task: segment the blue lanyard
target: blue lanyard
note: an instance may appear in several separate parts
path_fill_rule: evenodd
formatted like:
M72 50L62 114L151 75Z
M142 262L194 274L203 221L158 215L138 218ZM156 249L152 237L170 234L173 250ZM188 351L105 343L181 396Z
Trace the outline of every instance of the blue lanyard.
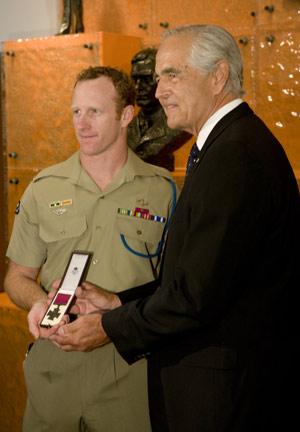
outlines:
M165 237L170 224L171 219L173 214L175 210L177 198L177 193L175 183L170 179L166 179L170 182L172 190L172 197L171 210L170 215L165 225L163 232L162 237L158 244L156 251L152 254L144 254L140 252L136 251L129 246L123 234L120 234L120 237L123 244L126 249L135 255L136 255L142 258L153 259L151 258L159 257L162 251L164 243L165 243Z

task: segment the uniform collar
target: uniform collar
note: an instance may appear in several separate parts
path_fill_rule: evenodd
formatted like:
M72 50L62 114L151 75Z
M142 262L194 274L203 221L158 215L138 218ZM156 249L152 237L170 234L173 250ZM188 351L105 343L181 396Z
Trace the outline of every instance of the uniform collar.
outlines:
M126 163L120 171L120 173L123 172L126 180L130 181L136 176L154 176L158 174L159 168L144 162L144 161L137 156L129 147L128 149L128 155ZM165 174L167 172L164 170Z
M44 169L34 177L33 181L37 181L43 178L48 177L54 176L55 177L70 178L73 182L77 182L80 175L81 166L79 158L79 150L66 160L62 162L48 167Z
M110 192L116 189L124 183L133 181L135 177L139 176L144 177L149 177L158 175L167 178L172 179L171 174L163 168L146 163L139 158L132 150L128 148L128 154L127 159L123 167L121 168L105 191L105 194ZM34 181L37 181L42 178L51 176L69 178L70 182L74 184L77 184L86 189L99 193L99 189L88 174L82 167L80 161L80 154L77 150L70 158L63 162L45 169L35 177Z
M171 178L171 175L165 170L155 166L150 165L142 160L128 147L128 154L127 159L125 163L116 176L117 177L121 177L125 180L128 181L132 180L135 176L153 176L157 175L157 171L163 171L166 176ZM85 171L82 167L80 161L79 152L76 152L65 162L64 167L64 172L66 176L71 178L74 182L78 182L79 177L83 175L79 171Z
M153 177L159 175L167 178L172 179L171 175L168 171L163 168L159 167L146 163L142 160L128 147L128 154L127 159L124 165L116 175L108 187L105 191L107 193L112 191L120 186L124 183L128 182L132 182L136 177Z

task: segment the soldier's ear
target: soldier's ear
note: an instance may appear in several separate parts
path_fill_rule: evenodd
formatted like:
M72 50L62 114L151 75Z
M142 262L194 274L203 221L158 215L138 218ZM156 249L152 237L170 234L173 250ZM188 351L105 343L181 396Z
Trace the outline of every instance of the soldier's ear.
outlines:
M134 106L132 105L129 105L125 106L122 112L121 117L122 126L126 127L130 123L134 116Z

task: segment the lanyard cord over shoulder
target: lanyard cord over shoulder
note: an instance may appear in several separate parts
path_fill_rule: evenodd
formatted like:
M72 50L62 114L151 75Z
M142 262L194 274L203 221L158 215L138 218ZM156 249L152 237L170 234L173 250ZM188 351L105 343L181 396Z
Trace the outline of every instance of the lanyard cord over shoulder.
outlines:
M170 179L166 179L170 182L172 190L172 195L171 208L170 215L165 225L161 239L158 244L156 251L152 254L149 253L148 250L146 243L145 244L146 249L148 254L144 254L140 252L136 251L129 246L123 234L120 234L120 237L123 244L126 249L135 255L140 256L138 257L145 258L150 260L153 258L158 257L158 261L159 263L160 256L164 245L165 239L166 234L168 230L172 216L175 210L177 198L177 195L176 186L173 180Z

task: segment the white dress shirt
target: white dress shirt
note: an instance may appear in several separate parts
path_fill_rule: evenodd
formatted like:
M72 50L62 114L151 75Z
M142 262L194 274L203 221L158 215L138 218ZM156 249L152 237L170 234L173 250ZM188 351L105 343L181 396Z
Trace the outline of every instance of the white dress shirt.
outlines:
M221 108L214 113L206 122L201 129L198 135L197 140L197 146L199 150L201 150L208 136L217 123L228 113L231 111L243 102L243 100L239 98L237 98L221 107Z

